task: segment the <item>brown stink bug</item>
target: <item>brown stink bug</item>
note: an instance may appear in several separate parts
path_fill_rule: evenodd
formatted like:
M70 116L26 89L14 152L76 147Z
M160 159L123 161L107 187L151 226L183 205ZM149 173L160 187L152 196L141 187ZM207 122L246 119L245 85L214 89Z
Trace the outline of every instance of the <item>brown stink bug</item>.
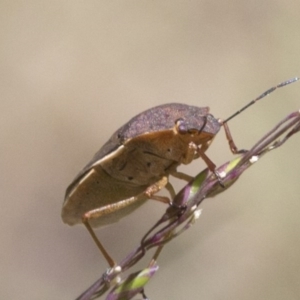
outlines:
M165 186L173 198L175 194L174 190L168 180L169 175L179 178L190 180L190 176L177 172L177 167L181 164L189 164L195 159L201 157L211 171L218 175L215 171L215 164L204 154L223 125L231 151L235 153L240 153L233 141L227 123L232 118L257 101L271 93L278 88L299 80L294 78L269 89L233 115L224 121L215 118L209 113L209 107L197 107L176 103L160 105L140 113L119 129L110 138L76 177L67 189L62 211L62 218L65 223L72 225L82 223L86 226L99 248L111 267L116 265L114 261L106 251L96 236L92 228L111 224L118 221L136 209L150 198L171 204L170 199L155 194ZM222 179L218 177L220 184Z

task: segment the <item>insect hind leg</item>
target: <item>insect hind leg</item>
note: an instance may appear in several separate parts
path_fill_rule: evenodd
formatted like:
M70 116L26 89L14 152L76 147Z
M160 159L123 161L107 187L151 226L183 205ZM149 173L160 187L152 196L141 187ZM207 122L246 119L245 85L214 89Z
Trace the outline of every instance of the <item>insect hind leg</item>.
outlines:
M85 213L82 217L82 222L85 226L102 254L108 263L112 268L117 266L116 262L114 260L108 253L96 235L90 223L93 219L101 218L102 217L111 214L128 206L134 203L142 200L145 199L145 193L123 200L101 207L91 210Z

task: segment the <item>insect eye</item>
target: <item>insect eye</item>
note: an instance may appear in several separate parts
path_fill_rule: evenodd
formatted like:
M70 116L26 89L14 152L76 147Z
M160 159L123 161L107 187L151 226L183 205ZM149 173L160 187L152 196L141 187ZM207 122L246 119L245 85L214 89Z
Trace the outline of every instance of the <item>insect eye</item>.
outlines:
M180 118L175 121L175 122L177 129L179 133L184 134L188 132L188 131L185 121L181 118Z

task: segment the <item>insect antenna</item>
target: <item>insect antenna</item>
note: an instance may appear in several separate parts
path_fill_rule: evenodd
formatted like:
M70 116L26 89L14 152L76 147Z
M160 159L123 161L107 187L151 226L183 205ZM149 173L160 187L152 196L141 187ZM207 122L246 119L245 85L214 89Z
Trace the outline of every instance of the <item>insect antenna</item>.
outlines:
M299 80L299 78L298 77L294 77L294 78L287 80L269 89L253 100L251 101L246 105L222 122L222 124L226 123L233 118L249 107L254 104L259 100L267 96L277 89L278 88L280 88L295 82Z

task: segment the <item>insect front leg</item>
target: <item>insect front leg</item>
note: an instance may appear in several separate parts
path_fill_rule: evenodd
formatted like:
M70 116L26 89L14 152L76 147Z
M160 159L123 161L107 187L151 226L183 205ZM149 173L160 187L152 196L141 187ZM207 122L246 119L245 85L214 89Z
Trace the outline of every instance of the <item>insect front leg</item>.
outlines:
M230 149L233 154L242 154L248 151L243 149L238 149L232 137L228 124L223 122L222 120L219 120L220 124L222 124L224 128L226 137L228 142L229 146Z

